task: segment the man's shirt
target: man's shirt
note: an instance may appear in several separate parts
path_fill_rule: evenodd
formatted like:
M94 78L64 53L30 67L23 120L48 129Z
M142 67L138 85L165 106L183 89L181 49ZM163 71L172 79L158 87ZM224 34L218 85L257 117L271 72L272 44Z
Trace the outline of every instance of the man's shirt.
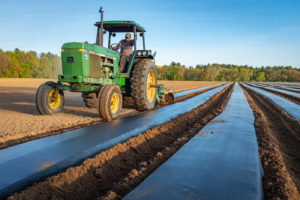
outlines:
M117 49L118 50L119 48L120 50L121 48L120 53L132 54L133 52L134 40L127 41L124 39L125 40L121 40L117 46L116 50Z

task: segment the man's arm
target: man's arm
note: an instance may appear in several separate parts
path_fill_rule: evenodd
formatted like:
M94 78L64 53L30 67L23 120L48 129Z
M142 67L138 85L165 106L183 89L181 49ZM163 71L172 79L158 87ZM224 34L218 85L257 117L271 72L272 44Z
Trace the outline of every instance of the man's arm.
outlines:
M122 46L123 44L123 40L121 40L118 44L115 50L119 50Z
M137 34L137 32L134 33L136 40L138 39ZM134 40L135 39L131 40L131 45L134 46Z

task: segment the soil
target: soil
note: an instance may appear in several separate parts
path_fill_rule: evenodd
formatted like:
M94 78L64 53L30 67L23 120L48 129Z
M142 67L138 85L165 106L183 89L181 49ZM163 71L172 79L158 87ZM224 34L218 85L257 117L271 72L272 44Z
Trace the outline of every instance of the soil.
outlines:
M188 140L198 133L201 128L223 111L227 103L233 89L233 83L223 90L209 99L206 103L195 109L159 126L150 129L136 137L134 137L124 143L120 144L100 153L94 157L85 161L80 165L68 169L39 183L33 185L24 190L9 197L9 199L104 199L120 199L134 188L166 160L185 144Z
M300 192L300 161L299 157L300 147L300 121L295 119L270 100L263 96L247 88L243 87L246 96L255 116L255 126L262 165L264 170L263 187L265 199L300 199L299 190Z
M250 86L258 88L266 91L277 95L287 99L295 103L300 105L300 98L295 96L290 95L285 93L276 91L266 88L254 85L251 85L247 84Z
M47 79L12 79L0 78L0 149L38 138L60 133L65 131L87 126L103 122L98 116L96 109L85 107L81 97L81 93L65 92L65 106L63 112L61 113L49 116L41 116L36 109L35 104L35 93L40 84L51 80ZM184 81L159 81L159 84L164 84L169 89L175 90L177 91L211 85L219 83L219 82ZM122 110L120 117L138 114L137 110L129 106L125 106Z

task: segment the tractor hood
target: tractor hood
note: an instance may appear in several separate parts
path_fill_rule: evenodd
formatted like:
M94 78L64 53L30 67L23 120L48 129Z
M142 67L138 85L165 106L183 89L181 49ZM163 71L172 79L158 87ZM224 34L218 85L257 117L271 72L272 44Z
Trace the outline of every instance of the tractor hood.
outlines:
M63 52L66 49L80 49L101 54L103 54L109 57L119 58L119 56L118 52L115 51L108 48L97 45L90 44L86 43L74 42L69 42L71 43L67 43L63 44L62 49Z

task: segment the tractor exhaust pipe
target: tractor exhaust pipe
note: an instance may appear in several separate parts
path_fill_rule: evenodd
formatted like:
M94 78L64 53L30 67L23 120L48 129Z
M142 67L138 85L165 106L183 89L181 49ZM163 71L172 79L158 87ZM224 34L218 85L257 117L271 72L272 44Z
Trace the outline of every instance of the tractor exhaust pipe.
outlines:
M104 11L102 10L102 6L99 11L100 15L101 13L100 29L98 27L99 32L98 33L98 44L99 46L103 46L103 13Z

